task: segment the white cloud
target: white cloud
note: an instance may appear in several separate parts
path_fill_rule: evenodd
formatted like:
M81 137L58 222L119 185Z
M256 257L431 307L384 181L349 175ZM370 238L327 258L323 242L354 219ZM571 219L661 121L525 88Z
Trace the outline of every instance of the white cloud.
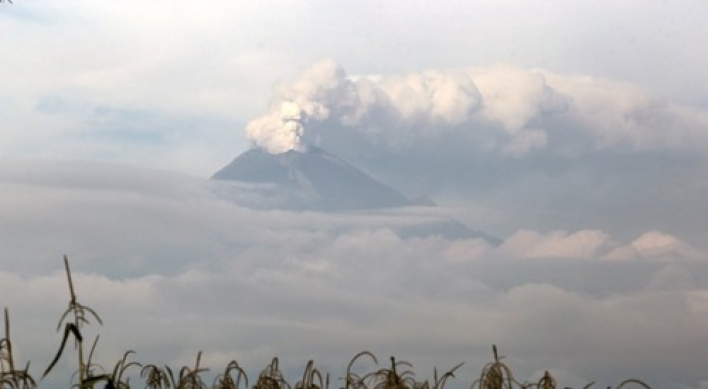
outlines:
M521 230L504 241L500 248L503 252L522 258L596 258L606 251L613 243L608 235L600 231L587 230L570 233L562 231L557 231L544 235L533 231Z
M660 258L701 258L706 254L692 247L674 236L656 231L649 231L638 237L627 245L615 248L606 256L611 259Z
M490 359L489 346L495 342L521 376L547 367L614 384L627 376L615 376L617 370L655 382L704 379L702 367L692 361L704 359L702 350L690 347L686 358L670 359L703 339L704 289L699 274L705 274L707 254L673 236L652 231L624 244L598 230L538 232L520 229L497 247L481 239L448 239L438 235L405 237L395 232L397 226L421 223L441 215L420 209L350 214L248 210L220 200L202 181L165 173L77 163L56 164L5 160L0 175L3 183L0 229L6 238L0 246L0 291L12 312L14 345L39 369L58 341L53 324L68 300L60 254L68 252L80 301L97 310L106 323L103 329L93 325L87 334L101 332L98 360L113 360L128 348L135 348L139 361L176 364L191 363L198 350L205 350L205 361L216 364L235 358L254 374L277 354L290 375L299 371L306 355L334 373L355 353L365 349L410 360L421 373L467 360L461 383ZM603 261L611 250L630 246L645 254L640 261ZM660 366L663 378L653 374Z
M708 151L708 112L668 102L655 93L636 85L585 76L564 75L539 69L530 70L508 65L443 70L437 69L397 75L348 77L344 69L330 59L316 62L302 71L294 80L279 85L275 90L268 113L251 121L246 128L246 136L256 144L276 154L291 149L303 150L308 141L335 150L346 149L354 136L361 141L357 145L402 154L429 154L444 147L456 151L445 158L466 161L472 156L483 157L508 156L519 158L541 155L551 158L565 158L599 154L604 152L621 153L666 152L685 151L705 156Z
M0 24L3 76L0 88L0 152L3 156L46 158L48 163L0 159L0 294L11 309L15 350L41 371L58 341L54 322L68 300L59 258L69 253L80 298L99 311L106 322L97 358L111 362L127 348L137 348L140 361L190 363L201 348L209 365L236 358L254 374L277 354L292 374L311 356L334 372L361 348L410 360L421 372L467 360L462 376L474 376L490 357L489 344L497 343L511 365L530 375L546 368L566 374L577 387L592 379L611 386L630 375L644 378L657 386L705 384L704 362L706 307L704 238L708 115L705 111L708 57L700 45L706 30L704 1L639 8L632 4L488 2L411 3L270 1L245 3L228 2L156 1L133 6L84 0L3 3ZM265 113L270 127L283 125L282 101L299 105L297 114L288 105L282 150L302 136L402 189L481 209L465 221L505 238L499 247L483 240L406 235L399 232L465 210L420 210L337 215L249 210L223 201L198 179L173 174L55 161L67 158L132 164L207 176L248 146L242 132L247 121ZM256 203L268 188L257 187L242 195ZM355 78L333 61L316 61L335 57Z
M706 152L708 135L705 130L708 119L706 111L673 103L657 94L639 86L610 80L592 78L585 76L563 76L556 74L545 73L549 81L558 91L573 97L572 109L568 114L568 120L561 120L564 124L586 132L591 136L595 147L600 148L622 147L632 150L680 150Z
M420 3L405 9L366 2L358 5L286 2L237 5L221 1L200 4L164 2L129 8L76 0L60 6L47 1L8 7L2 17L4 39L0 47L14 59L4 67L7 74L0 96L3 128L0 132L0 152L7 155L62 158L81 155L89 159L145 165L207 175L248 145L240 132L247 121L261 115L273 82L278 84L274 99L296 100L314 121L328 119L310 140L338 147L350 146L351 137L337 138L333 123L364 130L364 140L401 152L418 152L447 146L450 157L463 158L456 148L476 156L489 152L519 158L541 152L553 155L600 149L705 151L707 121L699 86L707 83L700 70L706 58L687 43L668 44L672 35L659 34L660 29L682 32L682 36L700 36L701 23L689 23L698 14L685 5L672 7L660 15L644 9L645 18L633 17L627 31L641 31L652 40L632 40L628 56L620 56L598 49L617 50L630 41L570 20L584 20L586 13L612 25L627 7L570 7L562 2L549 7L530 7L513 3L480 5L440 6L432 16ZM48 98L85 106L82 110L49 115L35 109ZM118 118L106 124L90 112L106 107L123 112L139 111L153 118ZM641 53L653 53L659 45L684 60L680 71L667 70L664 56L634 58ZM323 57L336 58L354 74L376 74L373 78L344 79L336 64L315 61ZM489 23L486 12L493 12L499 25L525 26L521 35ZM258 127L281 128L278 109ZM467 38L416 35L453 29ZM563 40L544 28L564 20ZM567 45L572 36L572 42L593 41L592 50L577 51L578 44ZM362 32L355 20L372 20L371 30ZM198 119L203 123L184 132L182 123ZM290 82L299 66L305 68L302 80ZM298 138L285 136L277 150ZM629 79L640 87L610 80ZM674 74L670 83L657 74ZM289 135L301 131L291 122ZM209 154L215 149L223 149L217 157ZM676 93L679 84L689 92ZM545 20L549 23L532 23L528 20ZM123 133L120 143L112 137Z
M531 120L541 114L561 113L567 110L572 101L569 97L559 94L547 83L542 74L507 65L498 65L485 68L470 69L470 72L475 83L484 99L484 109L481 114L489 120L501 123L504 129L511 134L517 133L525 128Z
M596 230L583 230L574 232L560 231L553 231L545 234L534 231L524 230L519 230L504 241L497 250L504 255L521 258L591 259L595 258L615 260L644 259L669 261L678 259L703 260L707 257L708 251L693 247L674 236L655 231L646 232L632 241L624 244L614 240L606 233Z
M484 132L476 127L491 128L502 133L501 143L510 143L502 149L513 156L522 156L532 149L545 147L547 134L542 129L528 128L529 123L538 116L564 112L569 106L568 98L557 93L546 83L540 74L509 66L492 67L487 69L455 70L433 70L399 76L349 78L344 70L333 60L322 60L305 69L298 78L277 88L272 99L270 111L264 116L252 120L246 128L246 136L256 144L274 153L303 148L303 139L316 142L333 130L331 126L341 126L343 131L357 131L371 135L395 147L412 145L430 138L444 138L456 132ZM283 107L300 107L295 119L282 111Z

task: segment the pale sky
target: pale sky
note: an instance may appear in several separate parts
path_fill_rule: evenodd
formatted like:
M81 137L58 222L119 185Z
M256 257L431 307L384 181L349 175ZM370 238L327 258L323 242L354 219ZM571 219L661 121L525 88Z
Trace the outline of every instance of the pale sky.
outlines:
M433 366L444 369L466 360L454 387L467 387L489 359L494 342L525 380L549 370L559 377L559 385L581 387L593 379L606 388L632 376L666 388L708 388L704 364L708 342L708 206L708 98L707 3L703 1L286 1L175 1L18 0L0 3L0 302L11 309L14 347L39 375L60 341L53 324L68 300L62 272L61 254L71 256L79 297L104 316L99 357L109 365L127 349L136 349L139 362L189 364L200 349L214 371L236 358L253 376L277 355L290 373L299 374L310 357L337 377L351 356L368 348L384 362L391 354L414 364L419 379L430 378ZM249 209L225 200L206 178L254 145L282 151L299 142L317 144L410 196L430 195L441 207L340 214ZM501 240L499 246L479 239L402 236L401 229L452 217ZM282 118L301 124L299 136Z

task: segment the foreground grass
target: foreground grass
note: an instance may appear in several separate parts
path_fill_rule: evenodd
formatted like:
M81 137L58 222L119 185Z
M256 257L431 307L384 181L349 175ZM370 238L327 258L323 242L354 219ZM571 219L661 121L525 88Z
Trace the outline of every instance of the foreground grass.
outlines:
M194 365L174 369L166 365L144 364L130 359L134 352L130 349L109 369L92 361L98 342L98 335L86 353L82 328L93 320L102 325L100 317L93 309L79 303L72 280L68 260L65 255L64 260L70 295L68 309L61 316L56 330L64 329L60 346L52 361L42 374L40 380L49 375L62 356L70 337L74 340L77 360L76 369L69 385L80 389L102 387L108 389L120 388L177 389L330 389L330 376L316 368L312 359L307 363L300 380L293 384L286 381L279 367L279 361L276 356L261 372L250 387L245 370L234 360L228 362L222 372L216 376L211 384L205 383L205 374L209 369L201 365L201 351L197 355ZM439 375L436 369L431 380L416 380L412 364L392 358L384 367L379 367L379 361L371 352L363 351L353 357L347 367L345 376L340 378L344 384L336 389L443 389L449 380L454 378L462 363ZM497 347L492 346L493 359L482 368L479 377L469 384L470 389L554 389L558 387L555 379L548 371L537 381L519 381L497 352ZM5 334L0 341L0 389L28 389L37 387L37 381L29 372L29 361L22 369L16 365L13 355L13 346L10 335L10 322L9 313L6 307L4 313ZM377 366L371 371L360 375L352 372L353 364L364 358L370 359ZM652 388L639 379L628 379L616 385L615 389ZM131 378L142 381L141 385L131 384ZM589 382L583 389L590 389L595 382Z

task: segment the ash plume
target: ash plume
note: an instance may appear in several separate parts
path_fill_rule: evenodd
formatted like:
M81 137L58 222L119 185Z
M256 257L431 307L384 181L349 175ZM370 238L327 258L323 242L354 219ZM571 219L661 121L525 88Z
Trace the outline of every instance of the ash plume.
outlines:
M318 139L317 131L327 131L316 124L326 122L330 124L372 133L409 128L414 129L438 127L449 128L469 122L471 118L482 106L482 98L470 75L462 71L430 71L397 77L350 77L334 60L322 60L305 69L295 81L278 86L271 106L267 114L248 123L246 130L247 137L257 145L275 154L291 150L304 150L303 138Z
M442 147L466 153L496 154L503 157L522 158L537 150L560 156L606 150L708 149L708 136L704 129L708 120L708 115L671 103L640 87L586 76L564 75L538 69L527 69L501 64L484 67L444 70L430 70L399 75L351 76L334 60L325 59L306 67L297 78L276 87L268 113L247 123L246 135L255 145L275 154L290 150L305 151L307 143L333 149L351 147L348 142L355 138L376 147L411 154Z

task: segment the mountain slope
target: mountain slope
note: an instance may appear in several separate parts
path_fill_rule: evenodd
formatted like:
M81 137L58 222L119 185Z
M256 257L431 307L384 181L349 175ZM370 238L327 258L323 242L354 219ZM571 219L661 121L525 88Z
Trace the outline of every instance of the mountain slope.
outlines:
M229 164L213 175L212 179L219 180L237 181L246 183L274 185L278 193L284 200L283 208L295 209L342 210L385 208L406 206L412 204L407 198L394 189L374 179L351 165L319 148L310 147L307 152L290 151L275 155L260 149L252 149L242 154Z

